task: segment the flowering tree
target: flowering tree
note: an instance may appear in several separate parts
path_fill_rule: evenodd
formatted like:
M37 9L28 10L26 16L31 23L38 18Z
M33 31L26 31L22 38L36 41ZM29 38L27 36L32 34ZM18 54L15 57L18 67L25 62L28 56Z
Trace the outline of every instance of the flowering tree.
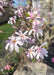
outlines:
M48 52L45 48L44 48L46 44L47 46L47 42L43 43L40 47L38 46L36 46L36 42L34 41L39 40L41 34L42 37L43 35L43 29L42 28L45 23L46 22L47 22L45 18L42 18L40 12L40 8L34 7L33 7L29 10L28 11L29 7L28 6L24 8L22 7L18 8L14 13L20 18L21 18L23 22L23 19L26 25L22 25L24 26L20 25L21 27L22 28L18 29L17 28L18 32L16 30L14 33L11 37L7 38L9 39L7 42L7 44L5 48L6 50L10 49L9 50L11 53L14 49L16 52L19 52L19 48L21 47L25 47L26 48L26 45L31 44L28 46L28 50L26 49L27 51L24 52L26 53L28 58L31 58L31 61L33 59L37 59L38 61L42 59L44 59L44 55L46 58L48 55L47 56ZM16 16L14 16L10 18L9 19L8 23L12 24L12 26L15 26L16 22Z
M8 24L11 24L12 25L14 29L14 34L13 32L12 36L8 37L8 40L6 41L7 43L5 47L5 49L10 51L12 53L14 51L19 54L20 50L20 48L24 49L25 47L25 51L24 52L28 58L28 59L32 60L36 59L34 60L41 61L43 59L45 58L43 57L48 57L48 51L46 49L47 42L42 43L44 44L39 45L38 46L36 41L39 41L40 37L41 37L45 36L43 34L43 27L47 25L44 25L48 22L47 21L45 18L41 17L40 11L40 7L35 6L31 6L31 8L29 4L25 7L21 7L16 9L18 10L14 11L15 16L9 18ZM20 18L19 22L18 27L15 26L17 21L17 17ZM7 65L5 68L5 70L7 66L8 67ZM8 69L11 68L10 66Z

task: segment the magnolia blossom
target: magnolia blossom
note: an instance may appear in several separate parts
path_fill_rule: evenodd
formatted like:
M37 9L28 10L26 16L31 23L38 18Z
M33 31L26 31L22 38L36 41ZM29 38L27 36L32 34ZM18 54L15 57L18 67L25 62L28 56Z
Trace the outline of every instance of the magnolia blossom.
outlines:
M29 58L33 59L35 56L35 50L33 45L31 48L30 47L26 53L28 58Z
M12 35L12 36L8 38L9 40L7 43L6 47L5 48L6 50L10 49L9 50L11 53L14 49L16 52L19 52L19 46L22 46L23 44L19 39L19 38Z
M47 53L48 55L48 51L43 47L48 43L46 42L44 43L39 47L37 45L35 48L36 52L35 55L36 53L36 58L37 60L42 59L44 59L44 55L46 57L48 57Z
M32 12L28 12L29 15L30 16L25 19L33 19L37 17L39 15L37 11L30 11Z
M21 8L17 10L14 12L16 14L20 17L24 16L22 15L23 13L23 9Z
M33 35L35 39L36 35L38 40L39 39L39 35L40 33L43 37L43 33L42 29L37 26L35 27L37 28L33 28L29 31L29 35L31 35L33 31Z
M16 16L12 16L14 17L9 18L8 24L10 24L15 25L16 23Z
M29 31L25 31L23 34L22 31L19 31L19 33L17 32L14 33L17 34L19 39L24 43L24 42L28 43L27 39L30 39L28 38L30 37L26 36L28 32Z

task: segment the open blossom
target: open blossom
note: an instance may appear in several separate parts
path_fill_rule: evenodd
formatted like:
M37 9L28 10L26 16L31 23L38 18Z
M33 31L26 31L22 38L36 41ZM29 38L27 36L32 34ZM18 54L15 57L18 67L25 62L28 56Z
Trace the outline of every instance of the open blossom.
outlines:
M11 53L14 49L16 52L19 52L19 47L20 46L24 45L23 44L19 39L19 38L12 35L12 36L8 38L9 40L6 46L5 47L6 50L10 49L9 50ZM19 45L19 46L18 46L18 45Z
M10 24L15 25L16 23L16 16L12 16L14 17L9 18L8 24Z
M47 42L43 43L40 47L36 46L35 48L36 52L36 58L37 60L42 59L44 59L44 55L46 57L48 57L48 51L42 46L44 46L48 43Z
M25 31L23 34L22 31L19 31L19 33L17 32L14 33L17 34L19 39L24 43L24 42L28 43L27 39L29 39L29 37L27 35L28 31Z
M28 12L29 15L30 16L25 19L34 19L36 16L37 15L32 12Z
M35 27L37 28L33 28L29 31L29 35L33 34L34 38L37 37L37 39L39 39L39 35L40 33L43 37L43 33L42 29L37 26Z
M26 53L28 58L29 58L33 59L35 56L35 50L33 45L31 48L30 47Z
M25 19L33 19L37 17L38 13L37 11L30 11L32 12L28 12L29 15L30 16Z
M4 69L9 71L11 69L11 65L6 65Z
M14 13L18 15L20 17L24 16L23 15L23 9L21 8L17 10L14 12Z

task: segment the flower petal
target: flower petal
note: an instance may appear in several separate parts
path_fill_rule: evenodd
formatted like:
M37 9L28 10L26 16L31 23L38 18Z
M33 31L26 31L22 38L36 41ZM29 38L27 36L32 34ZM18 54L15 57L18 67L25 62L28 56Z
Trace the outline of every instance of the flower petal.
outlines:
M14 48L14 45L12 43L9 47L9 51L12 52Z
M47 44L47 42L44 43L40 46L41 47Z
M18 53L19 52L19 48L15 43L15 51Z
M25 31L24 34L25 35L29 32L27 31Z
M10 44L11 43L7 43L6 47L4 48L7 50Z
M30 30L29 34L27 35L31 35L31 34L33 30Z

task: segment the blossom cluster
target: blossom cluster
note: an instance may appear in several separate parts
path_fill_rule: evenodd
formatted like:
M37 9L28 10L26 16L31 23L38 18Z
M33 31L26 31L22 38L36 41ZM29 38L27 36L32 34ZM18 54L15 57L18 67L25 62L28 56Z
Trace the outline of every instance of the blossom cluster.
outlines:
M20 8L14 12L14 13L18 15L18 17L23 17L22 13L23 15L23 8L22 7Z
M39 46L41 47L36 46L32 46L31 49L30 47L26 53L28 58L34 59L32 58L34 58L38 60L39 61L41 60L39 59L44 59L44 55L46 58L48 55L47 56L48 52L43 46L47 44L47 42L46 42L41 45Z
M28 58L33 59L34 59L34 58L38 60L43 59L44 59L44 55L46 58L48 55L47 56L48 52L44 47L47 43L48 42L46 42L41 45L40 44L40 48L39 46L34 46L34 45L32 46L33 42L35 44L36 45L35 42L35 40L39 40L39 37L40 35L43 36L43 31L42 26L43 26L46 21L47 23L46 19L41 17L40 13L40 9L38 8L32 8L31 11L27 12L28 16L25 18L24 16L24 18L30 22L31 24L30 28L28 25L29 30L24 31L26 30L23 31L23 29L18 30L18 33L16 30L14 33L14 35L13 35L9 37L8 36L7 44L5 48L6 50L10 49L9 50L11 53L14 49L16 52L19 52L19 48L24 46L24 44L27 44L27 46L29 42L30 46L31 46L33 47L30 48L26 51L24 52L26 53ZM23 8L21 8L17 9L14 13L18 15L17 16L20 17L18 18L23 17L23 14L24 13ZM17 18L16 17L16 16L14 16L10 18L9 19L8 23L14 26L15 26ZM25 26L26 26L26 25L25 24Z

